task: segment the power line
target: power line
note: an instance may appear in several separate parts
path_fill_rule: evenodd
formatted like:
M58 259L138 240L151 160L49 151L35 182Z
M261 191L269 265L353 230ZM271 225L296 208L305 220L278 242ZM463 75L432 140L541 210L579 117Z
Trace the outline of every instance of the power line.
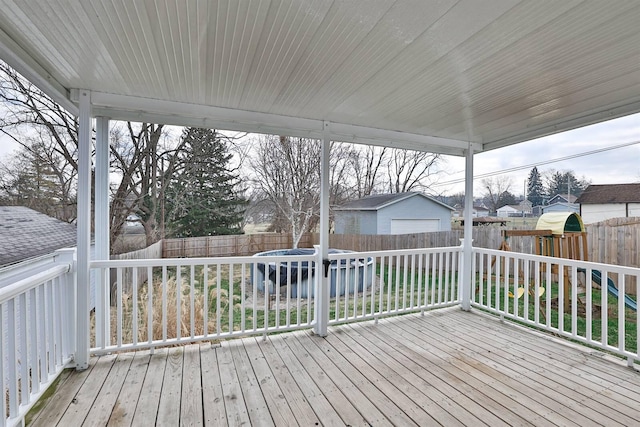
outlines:
M640 140L630 142L608 147L581 153L578 153L567 156L545 161L514 167L492 172L476 175L472 178L475 180L503 174L516 171L549 164L577 158L591 155L639 144ZM434 183L433 186L451 185L465 182L465 177L443 182Z

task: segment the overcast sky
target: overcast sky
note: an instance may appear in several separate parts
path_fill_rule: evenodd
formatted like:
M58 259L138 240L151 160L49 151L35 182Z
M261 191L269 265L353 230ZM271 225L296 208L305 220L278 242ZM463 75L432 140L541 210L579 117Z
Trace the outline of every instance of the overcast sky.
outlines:
M594 184L632 183L640 181L640 114L637 114L581 128L491 151L474 155L474 176L527 165L538 164L570 156L627 143L638 143L622 148L612 149L599 153L538 166L538 170L543 174L551 169L561 171L572 170L577 178L584 178ZM447 175L439 179L441 183L464 179L464 158L446 156ZM519 195L523 194L524 185L532 167L526 169L502 174L511 178L513 183L512 193ZM451 194L464 191L464 183L437 186L437 192L443 194ZM483 192L480 178L475 178L474 183L474 196L481 196Z
M628 147L613 149L595 154L562 161L539 165L538 170L543 174L552 169L561 171L572 170L578 178L584 178L595 184L629 183L640 182L640 113L602 123L534 140L508 147L477 154L474 158L474 176L480 175L528 165L543 163L570 156L623 144L639 142ZM434 188L434 193L449 195L464 191L464 158L446 156L445 173L438 179L441 184ZM522 170L505 173L501 175L510 177L513 184L511 192L517 195L523 194L525 182L532 167L529 166ZM0 160L5 161L17 145L3 134L0 138ZM475 178L474 183L474 196L483 196L481 178ZM458 183L449 183L457 179Z

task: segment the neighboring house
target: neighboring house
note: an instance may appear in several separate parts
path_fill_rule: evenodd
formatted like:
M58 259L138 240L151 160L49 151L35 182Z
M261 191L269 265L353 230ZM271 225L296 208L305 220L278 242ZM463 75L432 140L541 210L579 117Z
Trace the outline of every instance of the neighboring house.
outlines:
M0 206L0 267L19 262L32 258L51 253L58 249L76 246L76 226L59 220L26 207L18 206Z
M482 217L489 216L489 209L483 206L476 206L474 205L472 213L472 217ZM464 215L464 208L460 205L455 205L452 214L454 217L458 217L462 218Z
M580 214L585 223L592 223L606 220L607 219L621 217L633 217L640 216L640 183L622 184L591 185L585 189L577 201L580 207Z
M483 206L475 206L473 207L472 216L475 217L484 217L489 216L489 209Z
M579 213L579 205L575 203L558 202L553 204L541 207L542 213L557 212L570 212Z
M519 215L522 215L522 211L519 205L506 205L497 209L497 216L500 217L507 217Z
M547 201L547 205L550 205L558 203L572 203L570 204L576 203L577 197L573 195L563 194L557 194Z
M451 231L451 219L453 208L432 198L417 192L402 193L374 195L348 202L334 209L335 215L335 233L340 234L405 234L438 231Z

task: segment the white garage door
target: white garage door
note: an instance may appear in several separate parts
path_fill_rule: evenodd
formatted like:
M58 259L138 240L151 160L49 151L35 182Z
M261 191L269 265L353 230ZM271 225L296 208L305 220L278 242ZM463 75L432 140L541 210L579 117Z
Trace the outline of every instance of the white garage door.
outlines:
M439 219L392 219L390 230L391 234L406 234L439 231Z

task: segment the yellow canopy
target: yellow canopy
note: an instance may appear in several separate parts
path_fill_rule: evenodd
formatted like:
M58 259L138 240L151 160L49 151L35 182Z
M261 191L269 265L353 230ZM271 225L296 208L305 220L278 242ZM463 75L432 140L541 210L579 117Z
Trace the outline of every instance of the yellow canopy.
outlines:
M563 234L566 232L581 232L585 231L585 228L581 218L577 213L569 212L552 212L543 214L539 219L536 226L536 230L552 230L553 234Z

